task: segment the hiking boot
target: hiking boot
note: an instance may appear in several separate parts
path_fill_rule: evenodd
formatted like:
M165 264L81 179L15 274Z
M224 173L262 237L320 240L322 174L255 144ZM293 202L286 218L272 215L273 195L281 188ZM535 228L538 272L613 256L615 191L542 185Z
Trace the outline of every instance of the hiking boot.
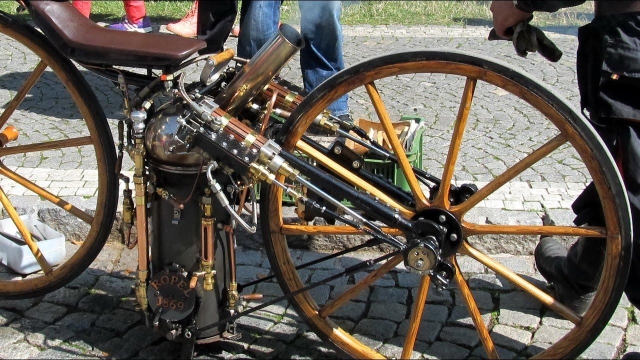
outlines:
M197 23L198 1L196 0L189 11L179 22L171 23L166 26L167 30L177 35L184 37L197 37Z
M545 279L555 287L556 299L570 309L579 315L583 315L591 303L595 295L595 292L585 292L578 289L574 283L570 280L563 267L567 257L568 252L565 246L552 237L542 237L534 252L535 262L539 272Z
M152 26L150 20L148 16L146 16L134 23L128 20L129 19L125 16L121 22L112 24L107 26L107 28L115 30L126 31L138 32L145 33L152 31Z

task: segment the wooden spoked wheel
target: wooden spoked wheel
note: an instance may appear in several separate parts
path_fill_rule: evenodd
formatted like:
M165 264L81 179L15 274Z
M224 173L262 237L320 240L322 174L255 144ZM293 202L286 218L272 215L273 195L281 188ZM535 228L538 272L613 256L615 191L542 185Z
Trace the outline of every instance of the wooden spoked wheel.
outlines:
M435 291L432 278L407 272L400 253L370 269L338 281L295 296L291 303L315 331L343 351L356 358L439 356L431 350L449 345L447 356L575 358L591 344L608 322L623 292L630 255L630 219L626 197L613 161L592 128L552 91L506 64L460 52L428 51L394 54L365 61L332 77L309 95L284 126L283 149L304 154L331 171L333 175L373 195L408 219L434 209L452 214L462 227L462 243L450 260L456 271L448 289ZM328 162L301 139L315 117L340 96L349 93L352 116L388 124L406 114L423 116L425 125L423 157L425 170L443 180L438 191L419 184L402 146L396 146L392 134L386 133L406 180L415 206L405 207L344 168ZM357 230L344 225L322 226L322 221L304 222L282 206L282 192L275 185L262 192L263 235L273 270L286 294L321 279L319 274L332 274L357 262L381 256L376 252L345 255L330 262L328 266L295 270L300 263L293 245L320 237L324 248L352 247ZM606 259L594 301L582 317L557 301L533 266L502 253L515 253L531 258L540 235L556 236L569 244L579 237L606 237ZM606 219L606 227L575 227L569 205L591 180L596 184ZM479 190L463 202L451 203L452 186L472 182ZM556 226L543 226L540 217L544 205L550 213L571 214L556 219ZM534 321L516 322L506 315L520 312ZM552 196L554 187L572 186L560 196ZM403 90L409 87L422 98L407 98ZM531 198L538 203L529 208L516 207L515 202L531 204ZM385 231L405 239L400 231L388 227ZM538 183L545 192L531 191ZM553 328L553 334L545 336L545 331Z
M115 151L110 129L96 96L76 67L53 47L41 33L29 26L0 12L0 61L4 63L0 68L0 130L10 141L0 148L0 200L2 207L1 232L24 240L10 241L5 238L0 249L2 260L0 267L0 298L23 298L41 295L61 287L73 280L89 266L99 253L109 235L115 214L117 195L117 178L115 172Z

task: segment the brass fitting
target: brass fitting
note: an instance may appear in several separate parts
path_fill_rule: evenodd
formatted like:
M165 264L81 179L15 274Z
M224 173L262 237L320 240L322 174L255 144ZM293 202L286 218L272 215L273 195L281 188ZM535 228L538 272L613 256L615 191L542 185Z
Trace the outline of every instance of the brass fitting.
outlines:
M339 126L340 125L334 122L329 119L329 112L325 110L324 112L319 115L314 119L314 123L321 128L328 130L333 133L334 133L338 130Z
M267 168L261 165L255 164L257 163L252 163L249 170L254 179L258 181L264 181L271 185L275 179L275 174L271 173Z
M229 309L234 309L236 308L236 304L239 299L239 294L237 290L237 283L235 282L230 282L228 289Z
M145 312L148 310L147 286L148 273L147 269L143 271L138 270L138 279L136 283L135 293L136 295L136 299L142 311Z
M213 290L213 289L215 270L213 270L213 261L202 261L201 264L201 269L204 273L203 278L203 287L205 291L209 291Z
M296 180L299 174L299 171L293 168L289 163L285 162L283 162L278 170L278 173L282 175L291 180Z

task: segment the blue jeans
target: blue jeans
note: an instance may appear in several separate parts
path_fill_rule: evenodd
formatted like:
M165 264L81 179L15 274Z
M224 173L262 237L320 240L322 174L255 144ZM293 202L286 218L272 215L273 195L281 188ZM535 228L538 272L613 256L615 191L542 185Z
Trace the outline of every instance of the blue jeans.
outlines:
M301 33L305 41L305 46L300 53L300 63L305 91L310 91L327 79L344 68L342 45L343 40L340 19L341 8L340 1L316 1L302 0L298 2L301 15ZM277 32L280 15L280 1L271 1L243 0L240 23L241 29L238 42L238 56L249 59ZM348 97L346 93L327 108L336 116L348 113Z

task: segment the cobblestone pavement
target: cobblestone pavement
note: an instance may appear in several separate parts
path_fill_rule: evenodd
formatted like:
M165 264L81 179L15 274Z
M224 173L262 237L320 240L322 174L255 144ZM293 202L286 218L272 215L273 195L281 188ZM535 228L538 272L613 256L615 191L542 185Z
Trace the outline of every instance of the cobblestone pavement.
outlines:
M133 286L137 255L110 241L89 269L67 286L41 298L16 301L0 301L0 358L74 358L97 357L134 358L170 358L179 355L179 345L160 337L142 324L134 310ZM457 27L345 26L345 56L348 67L379 54L419 49L454 49L497 58L536 77L577 107L575 71L576 28L548 28L551 39L566 53L560 62L551 64L532 54L525 59L517 57L508 43L485 41L488 29L484 27ZM492 331L501 356L509 358L532 355L560 338L569 328L567 322L556 318L524 294L477 262L461 256L459 263L473 291L484 321L493 324ZM237 320L242 339L195 348L201 358L333 358L342 356L310 331L287 303L283 302ZM525 223L538 220L536 211L545 206L561 221L571 221L570 203L589 180L583 168L577 167L562 172L552 164L542 164L491 196L471 216L484 218L488 222ZM342 326L359 334L362 340L386 355L397 356L402 337L407 332L408 314L415 295L416 278L398 267L333 316ZM424 330L419 333L415 356L430 358L471 358L483 356L483 351L456 287L446 291L430 290ZM34 179L53 193L91 202L96 194L97 176L95 161L81 153L68 156L22 157L9 164L18 173ZM509 139L504 137L515 125L503 115L520 109L520 103L505 97L477 114L478 123L491 125L478 131L480 135L495 134L492 141L505 145L510 152L499 156L484 148L485 142L470 145L469 157L460 170L457 182L473 181L479 184L487 181L485 174L504 168L504 158L526 153L527 139ZM432 130L456 115L461 87L447 81L411 78L408 86L393 82L388 87L398 89L391 98L390 113L394 116L417 113L425 116ZM68 101L45 74L45 89L32 92L18 111L34 126L32 136L47 136L54 130L83 134L76 115L65 107ZM637 313L623 297L612 319L599 338L582 356L589 359L616 358L624 351L640 349L640 329L636 323ZM23 70L24 51L17 44L2 40L0 44L0 104L5 104L13 95L26 74ZM494 258L536 283L540 282L530 252L506 245L493 251ZM121 114L121 98L112 84L84 71L114 129ZM263 251L245 248L239 251L238 274L242 283L269 273L269 265ZM314 297L319 304L335 297L364 275L359 273L314 290ZM444 158L432 155L447 139L436 130L427 135L424 152L425 167L438 170ZM361 255L357 254L311 267L307 274L310 279L348 267ZM2 179L0 185L14 198L19 197L25 207L32 206L38 198ZM245 291L263 293L267 300L282 294L274 282L265 282ZM283 77L301 83L296 57L281 73ZM318 252L301 251L294 254L301 262L318 257ZM357 95L350 100L357 113L359 100ZM423 99L437 97L437 105ZM125 160L125 168L131 170L131 161ZM227 46L235 47L233 38Z

